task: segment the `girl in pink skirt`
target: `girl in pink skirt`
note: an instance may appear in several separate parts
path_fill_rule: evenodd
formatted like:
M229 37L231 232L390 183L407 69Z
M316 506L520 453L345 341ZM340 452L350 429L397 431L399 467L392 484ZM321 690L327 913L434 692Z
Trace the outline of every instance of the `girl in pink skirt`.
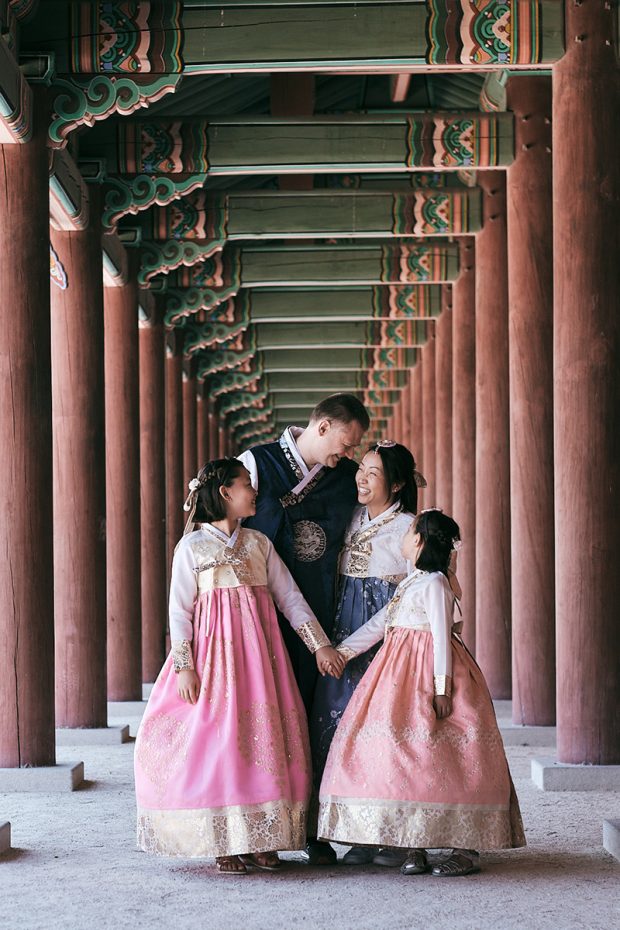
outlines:
M337 647L348 660L363 653L385 636L385 640L350 701L334 737L320 788L319 838L348 844L390 846L410 850L401 871L408 875L430 871L426 849L453 847L449 858L431 868L434 876L466 875L479 870L479 850L525 846L521 817L489 693L482 673L458 637L453 620L454 597L447 580L450 557L460 532L456 522L436 509L420 513L403 540L402 553L416 568L398 587L391 602Z
M191 483L186 509L191 510L185 534L176 548L172 569L169 618L172 649L153 688L136 740L135 775L138 812L138 844L144 851L178 857L215 857L218 870L242 874L248 866L273 871L281 866L276 850L304 848L306 839L306 818L310 789L309 747L305 712L275 614L274 600L308 648L322 661L335 661L337 671L344 669L344 660L333 648L267 536L239 525L242 518L254 514L256 494L246 468L236 459L221 459L207 464ZM200 521L197 531L189 532L195 520Z

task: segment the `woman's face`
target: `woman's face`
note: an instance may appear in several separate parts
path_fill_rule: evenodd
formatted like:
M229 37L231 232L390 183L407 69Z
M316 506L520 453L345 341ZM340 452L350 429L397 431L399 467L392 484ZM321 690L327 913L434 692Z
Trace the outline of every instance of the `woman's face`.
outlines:
M379 513L388 508L392 502L393 496L387 486L380 453L374 452L368 452L363 459L356 474L356 481L358 492L358 499L360 503Z
M421 535L415 531L415 524L412 523L409 529L403 538L401 549L403 556L414 566L423 544Z
M240 472L229 486L221 486L220 491L225 500L227 517L234 519L240 519L255 515L256 511L256 502L257 492L252 486L248 469L242 468Z

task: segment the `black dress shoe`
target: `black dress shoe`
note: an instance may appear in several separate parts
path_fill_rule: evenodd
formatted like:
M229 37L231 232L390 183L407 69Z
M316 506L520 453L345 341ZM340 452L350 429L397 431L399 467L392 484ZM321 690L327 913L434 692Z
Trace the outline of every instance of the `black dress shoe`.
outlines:
M303 854L309 865L316 866L325 866L334 865L337 861L337 855L335 851L328 842L320 841L314 839L308 841Z

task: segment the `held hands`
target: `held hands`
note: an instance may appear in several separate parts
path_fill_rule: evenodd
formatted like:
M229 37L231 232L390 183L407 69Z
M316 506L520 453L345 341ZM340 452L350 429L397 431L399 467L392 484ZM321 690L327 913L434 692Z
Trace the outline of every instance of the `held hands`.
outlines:
M318 649L315 653L315 657L320 674L323 676L327 673L339 679L341 676L346 664L346 660L343 655L331 646L325 646Z
M182 700L193 705L197 702L200 691L200 680L194 669L185 669L177 672L177 691Z
M433 704L436 715L438 719L443 719L448 717L452 712L452 701L450 696L444 695L436 695L433 700Z

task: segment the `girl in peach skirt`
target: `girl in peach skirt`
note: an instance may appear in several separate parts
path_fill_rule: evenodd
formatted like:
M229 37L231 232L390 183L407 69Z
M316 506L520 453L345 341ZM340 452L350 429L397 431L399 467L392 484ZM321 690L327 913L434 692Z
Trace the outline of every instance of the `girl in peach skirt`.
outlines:
M191 510L185 534L174 552L170 594L170 630L172 649L154 686L136 739L135 776L138 813L138 844L143 850L168 856L215 857L218 870L238 874L252 867L274 872L281 864L276 850L304 848L306 840L306 818L310 787L309 746L305 711L277 621L274 600L309 650L341 672L345 661L336 653L267 536L240 526L239 519L254 514L256 494L244 465L235 459L222 459L207 464L191 483L186 509ZM202 521L193 532L194 520Z
M431 871L425 849L452 847L451 856L431 869L434 876L466 875L479 870L479 851L524 846L525 842L520 813L488 689L480 669L462 643L453 622L454 597L447 580L450 557L460 532L456 522L437 510L421 512L403 540L402 552L416 568L398 587L391 602L337 647L348 661L364 652L385 637L384 643L357 688L343 716L332 743L320 789L319 838L348 844L398 847L410 851L401 871L408 875ZM327 659L323 670L330 671Z

